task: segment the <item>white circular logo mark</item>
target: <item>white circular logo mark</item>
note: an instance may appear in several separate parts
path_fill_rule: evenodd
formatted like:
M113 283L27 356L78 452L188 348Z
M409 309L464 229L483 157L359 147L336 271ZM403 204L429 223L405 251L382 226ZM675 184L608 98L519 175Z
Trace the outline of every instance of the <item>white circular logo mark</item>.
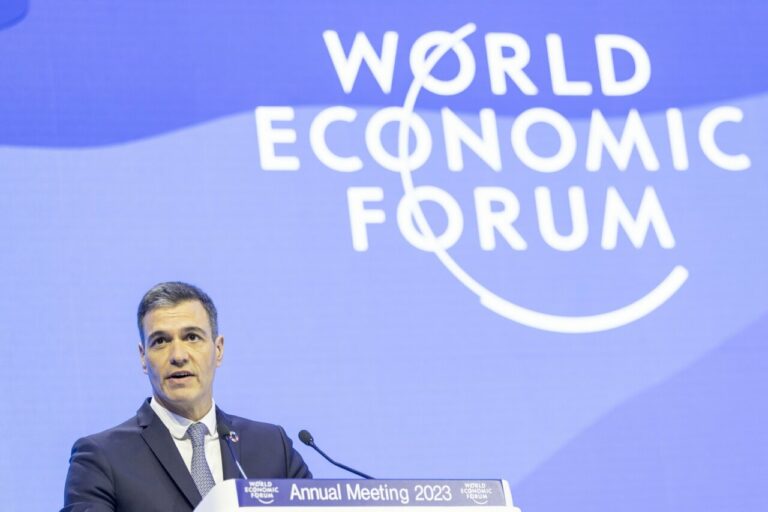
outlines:
M605 331L626 325L646 316L663 304L677 292L689 277L689 271L679 264L652 290L634 302L614 310L600 314L584 316L568 316L554 315L532 310L513 303L494 293L473 278L450 256L435 236L425 217L418 200L413 200L412 214L430 252L434 253L450 273L479 298L482 305L501 316L526 326L546 331L575 334ZM412 170L408 152L408 137L414 117L416 100L425 83L433 78L430 73L439 60L465 38L476 30L474 23L468 23L453 33L430 53L419 71L414 70L414 79L409 88L403 105L398 134L398 165L405 196L414 198L416 193L411 175Z

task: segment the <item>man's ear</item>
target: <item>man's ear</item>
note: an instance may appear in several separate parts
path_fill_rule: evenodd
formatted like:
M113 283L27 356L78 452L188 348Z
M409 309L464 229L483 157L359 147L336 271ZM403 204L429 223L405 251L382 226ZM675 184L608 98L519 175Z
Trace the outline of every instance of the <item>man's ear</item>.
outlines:
M220 334L214 341L215 350L216 356L216 366L219 367L222 363L224 352L224 337Z
M142 368L144 374L147 374L147 368L145 350L144 345L141 341L138 346Z

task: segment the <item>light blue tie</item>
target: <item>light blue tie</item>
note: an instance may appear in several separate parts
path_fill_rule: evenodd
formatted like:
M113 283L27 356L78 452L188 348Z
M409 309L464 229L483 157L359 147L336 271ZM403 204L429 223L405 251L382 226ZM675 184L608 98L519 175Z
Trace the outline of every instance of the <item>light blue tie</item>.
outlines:
M191 439L193 448L191 467L191 475L202 497L205 497L208 492L214 487L215 483L212 473L208 465L205 455L205 435L209 434L206 425L198 422L189 426L187 430L187 435Z

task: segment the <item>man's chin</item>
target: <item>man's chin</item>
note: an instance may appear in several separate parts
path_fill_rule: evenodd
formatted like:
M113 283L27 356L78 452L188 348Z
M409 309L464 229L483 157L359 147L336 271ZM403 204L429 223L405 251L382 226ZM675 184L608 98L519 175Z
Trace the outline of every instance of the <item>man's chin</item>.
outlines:
M170 409L187 408L199 400L198 392L191 387L176 387L169 389L163 389L161 394L156 394L161 404Z
M185 389L184 388L180 389L176 388L177 389L167 390L164 394L164 399L171 404L178 406L188 406L199 400L198 394L196 393L194 389L189 388Z

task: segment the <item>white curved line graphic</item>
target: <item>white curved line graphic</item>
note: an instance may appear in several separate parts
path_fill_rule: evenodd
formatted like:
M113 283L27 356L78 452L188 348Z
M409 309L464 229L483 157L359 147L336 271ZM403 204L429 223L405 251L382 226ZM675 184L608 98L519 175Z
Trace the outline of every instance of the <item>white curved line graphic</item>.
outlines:
M689 273L685 267L678 265L651 291L635 302L609 312L586 316L564 316L542 313L515 304L493 293L467 273L439 244L425 217L418 201L415 201L413 211L414 220L431 249L448 271L466 287L478 296L482 305L501 316L526 326L547 331L570 334L600 332L623 326L642 318L658 308L674 295L687 280ZM408 139L416 102L425 80L439 60L459 42L476 30L474 23L468 23L456 31L445 41L436 47L429 55L422 69L414 73L414 79L409 88L402 109L402 118L398 132L398 149L399 169L405 195L415 192L408 157Z

